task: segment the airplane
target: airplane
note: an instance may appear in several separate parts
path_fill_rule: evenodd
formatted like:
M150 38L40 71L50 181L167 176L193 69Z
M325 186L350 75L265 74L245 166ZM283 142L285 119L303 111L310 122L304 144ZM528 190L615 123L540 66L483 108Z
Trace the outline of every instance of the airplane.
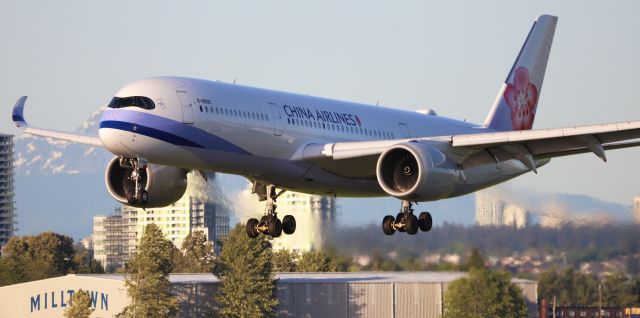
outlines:
M274 237L295 232L295 217L288 215L281 220L277 216L277 198L286 190L315 194L350 197L368 197L391 196L401 200L400 213L384 216L382 224L383 233L391 235L398 231L411 235L431 229L433 221L429 211L414 215L413 203L439 200L463 195L504 182L548 164L552 158L591 152L606 162L605 150L640 146L640 121L634 121L573 127L532 130L557 20L556 16L542 15L537 17L483 124L478 124L442 117L431 111L407 111L192 78L178 77L158 77L134 81L118 91L103 112L97 137L30 127L24 119L25 95L16 102L12 116L15 124L29 134L103 147L116 156L106 166L105 180L108 193L119 203L146 208L165 206L177 201L185 192L187 172L221 172L244 176L252 182L252 192L266 203L262 219L250 218L246 224L247 236L254 238L262 234Z

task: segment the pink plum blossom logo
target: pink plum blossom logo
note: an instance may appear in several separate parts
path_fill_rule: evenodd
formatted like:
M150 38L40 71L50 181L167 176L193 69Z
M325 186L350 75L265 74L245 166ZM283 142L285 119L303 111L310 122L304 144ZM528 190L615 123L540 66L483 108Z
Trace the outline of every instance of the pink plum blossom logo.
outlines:
M531 129L534 121L536 106L538 99L538 91L534 84L530 83L529 72L527 68L523 67L520 67L515 70L513 83L507 83L507 87L503 95L504 98L510 109L511 113L512 125L514 130L527 130Z

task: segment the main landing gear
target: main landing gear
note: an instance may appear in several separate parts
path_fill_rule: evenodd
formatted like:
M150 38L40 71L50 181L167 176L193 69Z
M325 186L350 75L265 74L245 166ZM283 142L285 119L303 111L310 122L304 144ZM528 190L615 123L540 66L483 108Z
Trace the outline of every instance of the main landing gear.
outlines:
M120 158L120 167L131 170L130 174L123 180L124 184L124 188L126 193L127 201L131 206L136 204L143 205L148 202L148 193L144 188L147 182L147 175L146 171L147 165L147 161L141 158Z
M410 235L413 235L417 233L418 229L425 232L430 231L432 227L432 215L428 212L422 212L417 218L413 213L412 202L410 201L403 200L401 210L395 218L391 215L384 216L382 224L383 232L387 235L393 235L396 231L405 232Z
M291 215L286 215L282 220L278 219L276 209L277 205L275 204L277 199L285 190L283 189L278 192L274 185L265 185L258 182L254 182L253 188L252 192L258 194L260 202L266 200L265 214L259 221L255 218L249 219L246 225L246 230L247 234L250 238L254 238L261 234L269 235L272 237L279 237L283 232L289 235L294 233L296 228L296 223L295 218Z

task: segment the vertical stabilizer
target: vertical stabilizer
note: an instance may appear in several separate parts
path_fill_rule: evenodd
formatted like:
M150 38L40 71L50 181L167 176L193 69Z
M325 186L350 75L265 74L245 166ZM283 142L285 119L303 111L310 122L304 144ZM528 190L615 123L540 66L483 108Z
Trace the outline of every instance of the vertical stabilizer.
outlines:
M538 101L542 87L544 76L557 22L557 16L542 15L536 19L509 73L505 82L502 86L491 110L484 123L486 127L502 131L515 130L530 130L534 122Z

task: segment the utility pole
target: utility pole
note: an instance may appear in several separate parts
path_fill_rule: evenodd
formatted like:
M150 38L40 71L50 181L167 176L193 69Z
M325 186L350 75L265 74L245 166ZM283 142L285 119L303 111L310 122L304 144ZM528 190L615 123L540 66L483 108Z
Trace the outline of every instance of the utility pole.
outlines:
M599 296L599 310L598 317L602 317L602 284L603 283L599 282L598 290Z
M552 316L554 318L556 318L556 295L554 295L553 298Z

